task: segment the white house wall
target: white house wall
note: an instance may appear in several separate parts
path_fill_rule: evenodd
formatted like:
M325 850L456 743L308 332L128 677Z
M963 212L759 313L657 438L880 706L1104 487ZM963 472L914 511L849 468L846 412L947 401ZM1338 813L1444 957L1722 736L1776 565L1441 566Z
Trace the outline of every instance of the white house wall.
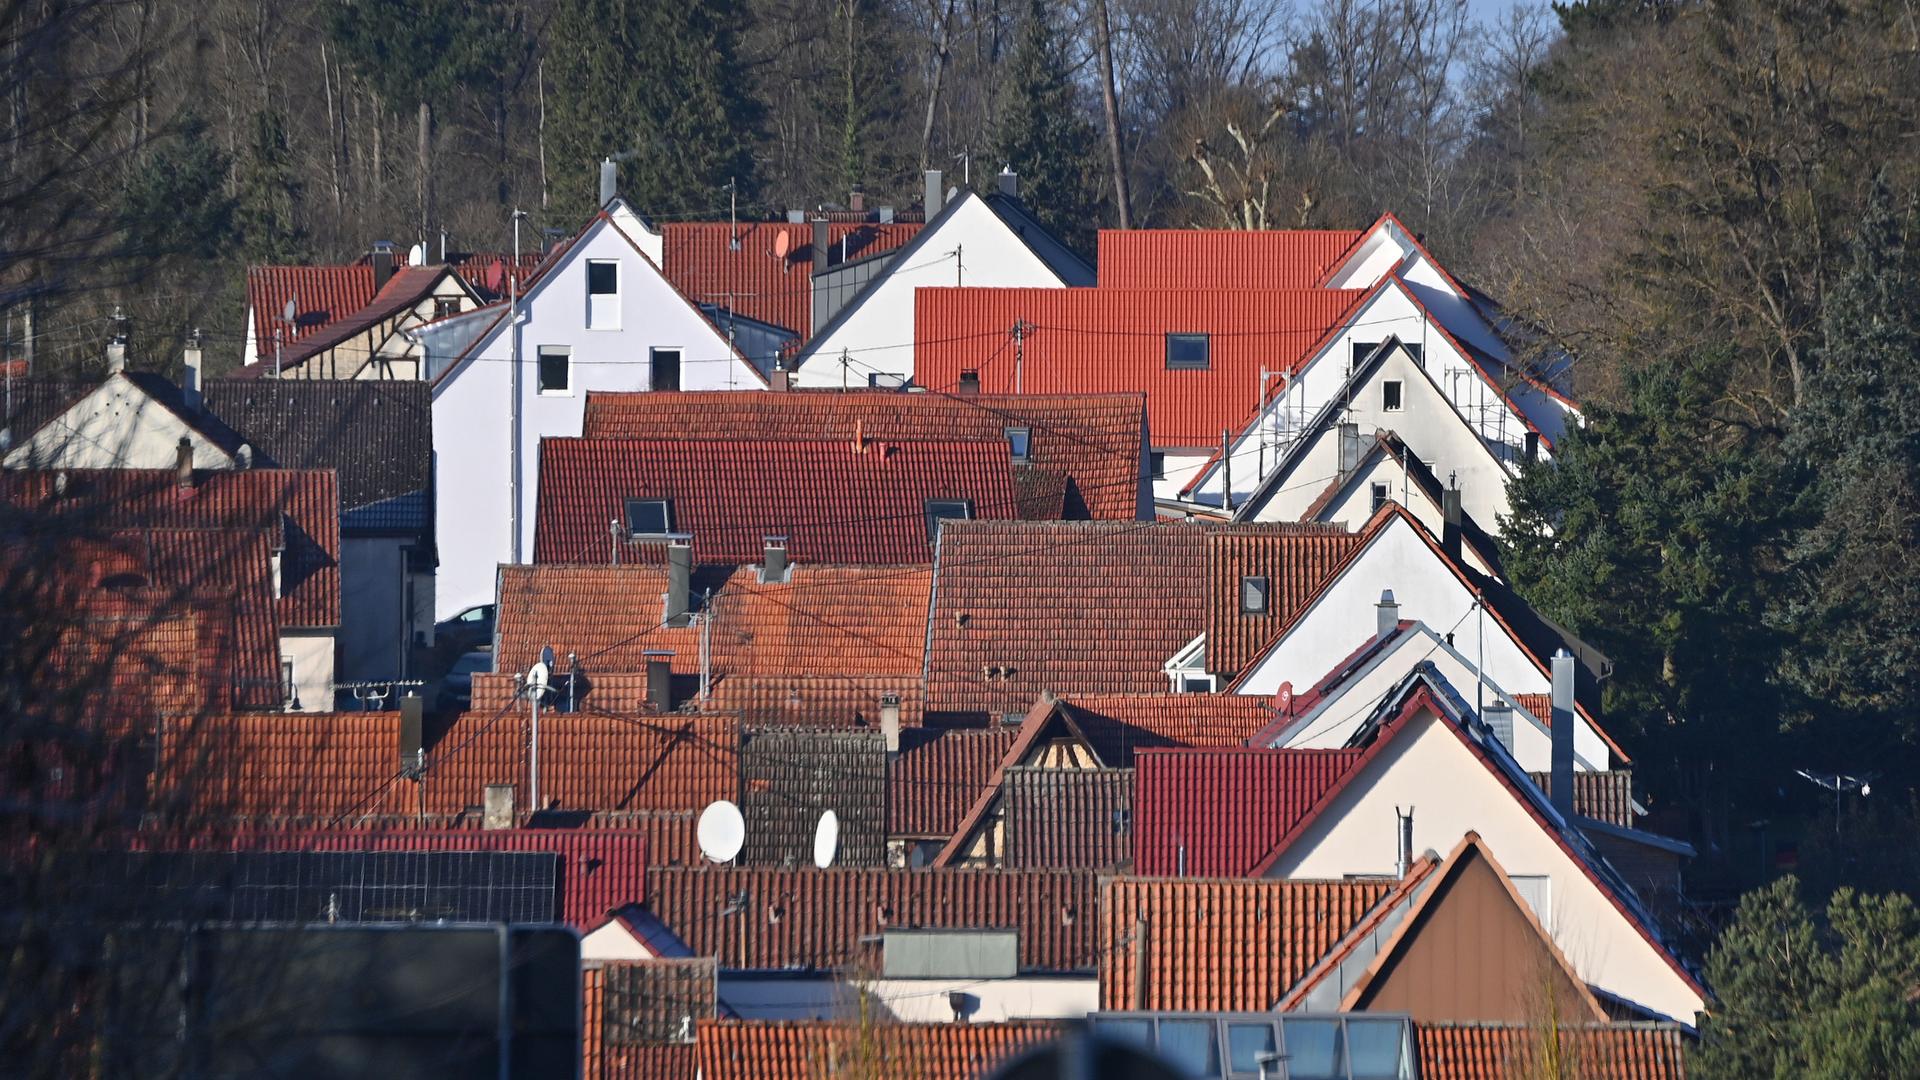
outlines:
M332 630L290 630L280 633L279 644L282 658L292 660L295 692L300 712L334 712L334 696L336 639Z
M1497 359L1503 366L1512 362L1509 348L1468 297L1463 296L1438 266L1392 222L1381 222L1344 264L1330 275L1327 288L1368 288L1399 266L1400 274L1427 308L1453 335Z
M809 387L865 387L874 370L905 378L913 376L914 291L921 286L1065 287L1058 275L1024 243L978 195L962 191L952 213L901 255L863 300L843 311L844 320L804 348L794 375L794 385ZM842 352L851 360L843 370Z
M1357 532L1373 517L1372 485L1381 483L1387 487L1389 499L1405 508L1434 536L1444 536L1444 511L1419 484L1412 482L1398 458L1376 453L1367 458L1359 473L1327 504L1311 517L1314 522L1339 525ZM1262 521L1299 521L1308 507L1299 506L1299 513L1292 517L1283 516L1296 500L1294 492L1286 491L1279 494L1288 501L1276 510L1280 497L1270 501L1253 520ZM1489 576L1498 576L1470 544L1462 544L1461 558L1469 567Z
M1412 807L1414 850L1450 851L1469 830L1476 831L1510 876L1545 875L1549 880L1548 912L1543 922L1582 979L1604 991L1691 1025L1704 1002L1516 799L1457 738L1430 714L1418 719L1346 786L1271 868L1271 877L1334 880L1350 875L1392 875L1397 853L1395 811Z
M750 365L732 353L724 337L606 220L591 227L521 301L517 328L502 320L434 386L434 424L437 517L441 559L435 600L438 618L493 599L497 564L531 559L535 523L539 441L547 436L579 436L588 392L648 390L653 350L680 350L682 390L752 390L766 387ZM619 329L587 327L587 262L600 260L618 263ZM540 393L538 372L541 347L571 349L569 389L563 393ZM511 402L519 400L519 455L515 461ZM516 392L513 376L513 340L517 334L520 378ZM519 546L515 551L513 509L517 501Z

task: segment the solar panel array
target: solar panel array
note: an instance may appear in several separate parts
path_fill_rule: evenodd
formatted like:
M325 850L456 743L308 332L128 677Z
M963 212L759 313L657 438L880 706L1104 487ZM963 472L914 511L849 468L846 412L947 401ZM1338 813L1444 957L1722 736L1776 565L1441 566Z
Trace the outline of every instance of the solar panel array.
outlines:
M233 922L498 922L536 924L558 921L561 856L535 852L243 852L239 853L135 853L106 856L92 878L104 892L110 890L154 918Z

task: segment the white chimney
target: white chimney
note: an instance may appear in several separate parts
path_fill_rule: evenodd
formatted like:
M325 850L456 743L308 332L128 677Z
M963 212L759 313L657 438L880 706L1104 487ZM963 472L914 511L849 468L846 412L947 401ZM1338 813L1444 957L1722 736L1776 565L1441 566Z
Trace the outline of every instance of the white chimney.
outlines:
M925 218L929 223L944 208L944 192L942 171L938 170L927 170L925 174L924 211Z
M898 754L900 746L900 702L898 694L883 694L880 700L880 720L886 752L890 754Z
M183 353L182 394L188 408L197 413L201 410L203 401L203 387L202 383L203 367L200 332L197 328L190 334Z
M1007 198L1018 198L1018 175L1007 165L997 174L998 191Z
M599 167L599 205L603 208L617 196L618 167L611 157L603 159Z
M1399 623L1399 606L1391 589L1384 589L1377 605L1376 631L1378 640L1384 640L1397 631Z
M1563 818L1570 818L1573 812L1575 693L1575 660L1563 647L1555 652L1551 664L1551 708L1550 801Z

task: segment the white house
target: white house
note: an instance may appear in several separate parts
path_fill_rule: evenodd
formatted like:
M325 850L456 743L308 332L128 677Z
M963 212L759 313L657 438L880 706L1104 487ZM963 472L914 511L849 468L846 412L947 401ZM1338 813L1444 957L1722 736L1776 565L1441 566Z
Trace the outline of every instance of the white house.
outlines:
M1579 831L1577 821L1549 802L1498 744L1479 735L1443 678L1421 674L1407 679L1391 701L1395 715L1371 735L1366 751L1257 869L1268 877L1333 880L1356 875L1392 875L1402 854L1396 814L1411 813L1411 851L1449 851L1472 831L1487 845L1584 982L1647 1013L1691 1024L1704 1005L1704 990L1663 940L1659 926L1628 885Z
M1320 437L1342 440L1339 472L1318 491L1300 468L1276 470L1263 487L1277 503L1285 499L1285 508L1273 513L1258 511L1259 499L1249 500L1246 517L1255 520L1291 520L1339 526L1356 532L1364 528L1388 501L1407 510L1430 533L1444 538L1458 529L1463 562L1477 572L1492 577L1501 577L1496 542L1461 506L1462 492L1447 489L1435 472L1392 431L1367 432L1357 424L1333 427Z
M757 390L768 386L760 370L705 314L672 286L658 269L659 237L616 197L565 248L557 249L520 297L429 324L415 332L425 348L433 399L436 514L441 556L434 606L441 619L493 596L497 565L531 558L540 439L580 435L586 396L591 391Z
M926 174L928 223L911 242L896 251L886 269L866 283L802 349L794 360L793 385L804 387L901 386L914 376L914 291L923 286L1054 287L1093 285L1094 269L1052 235L1023 208L1010 189L983 196L967 190L944 193L939 171Z

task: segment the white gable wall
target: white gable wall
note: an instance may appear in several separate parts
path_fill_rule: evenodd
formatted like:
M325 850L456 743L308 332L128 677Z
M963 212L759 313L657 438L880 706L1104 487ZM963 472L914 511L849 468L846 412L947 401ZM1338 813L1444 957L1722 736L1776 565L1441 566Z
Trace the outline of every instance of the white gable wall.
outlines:
M230 469L235 463L225 451L210 443L169 408L154 401L130 380L115 374L9 452L4 459L6 467L150 469L171 469L176 466L178 441L184 436L189 439L195 469Z
M1395 808L1413 808L1414 850L1449 851L1470 831L1477 831L1510 876L1544 875L1550 880L1546 927L1581 978L1607 992L1691 1025L1704 1002L1570 856L1443 722L1429 713L1411 720L1390 745L1341 791L1270 870L1270 877L1332 880L1354 874L1392 875L1397 853Z
M889 268L873 289L843 311L843 321L807 345L798 359L792 382L803 387L865 387L874 369L909 379L913 375L914 291L921 286L1064 287L1065 283L978 195L964 191L954 197L958 205L930 231L923 231L916 246L900 254L897 265ZM843 369L842 352L851 361Z
M607 219L594 224L521 300L517 328L500 319L434 386L435 477L441 560L436 591L437 619L493 598L498 563L531 560L537 490L539 440L546 437L580 435L587 392L650 390L654 350L680 351L682 390L765 389L750 365L733 354L724 338ZM588 327L587 263L603 259L617 263L619 328ZM570 378L566 392L540 392L539 357L543 346L570 349ZM449 339L471 331L465 320L448 320L456 325L422 334L432 349L437 335ZM515 463L512 407L519 400L519 456ZM519 384L514 388L513 341L518 336ZM519 549L512 542L517 494Z
M1467 297L1463 296L1444 272L1406 234L1390 221L1380 222L1346 262L1329 276L1328 285L1334 288L1368 288L1400 266L1400 274L1435 317L1454 335L1506 365L1512 360L1508 346Z
M1434 536L1444 536L1444 510L1426 492L1422 486L1410 480L1400 462L1386 453L1371 455L1351 483L1310 518L1315 522L1340 525L1351 531L1360 531L1376 512L1372 496L1373 484L1386 485L1389 499L1405 508ZM1468 566L1488 576L1498 576L1470 544L1462 543L1461 556ZM1271 509L1278 502L1277 498L1253 520L1266 521L1299 520L1278 516L1288 511ZM1291 501L1296 493L1288 491L1279 495Z

